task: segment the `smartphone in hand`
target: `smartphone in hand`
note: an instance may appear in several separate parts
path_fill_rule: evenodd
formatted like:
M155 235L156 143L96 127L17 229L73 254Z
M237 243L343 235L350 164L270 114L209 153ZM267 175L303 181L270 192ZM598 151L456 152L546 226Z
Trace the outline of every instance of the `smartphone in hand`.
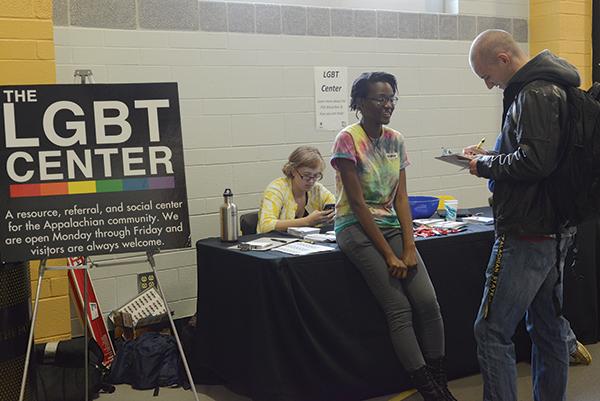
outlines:
M325 204L323 210L331 210L335 208L335 204Z

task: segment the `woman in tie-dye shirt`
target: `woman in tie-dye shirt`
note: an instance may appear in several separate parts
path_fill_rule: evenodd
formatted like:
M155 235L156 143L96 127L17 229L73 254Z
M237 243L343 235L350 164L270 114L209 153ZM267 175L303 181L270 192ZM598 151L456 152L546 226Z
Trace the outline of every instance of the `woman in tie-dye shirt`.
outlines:
M339 246L361 273L368 286L385 313L396 355L423 397L425 401L455 400L448 390L443 366L444 342L443 324L435 293L426 269L416 249L407 194L405 168L409 165L402 134L384 125L389 123L397 101L397 85L394 75L382 72L362 73L353 83L351 95L351 107L360 117L360 122L345 128L336 136L331 163L336 170L337 201L336 205L335 228ZM419 328L419 339L412 324Z

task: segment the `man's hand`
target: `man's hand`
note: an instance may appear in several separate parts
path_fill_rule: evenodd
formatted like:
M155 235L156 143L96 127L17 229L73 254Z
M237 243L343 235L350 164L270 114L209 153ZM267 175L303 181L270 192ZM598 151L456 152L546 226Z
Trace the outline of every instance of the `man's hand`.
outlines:
M477 168L477 158L478 157L474 158L469 162L469 173L475 176L480 177Z
M482 148L477 145L472 145L463 149L463 155L470 158L476 157L476 156L488 154L487 150L486 150Z

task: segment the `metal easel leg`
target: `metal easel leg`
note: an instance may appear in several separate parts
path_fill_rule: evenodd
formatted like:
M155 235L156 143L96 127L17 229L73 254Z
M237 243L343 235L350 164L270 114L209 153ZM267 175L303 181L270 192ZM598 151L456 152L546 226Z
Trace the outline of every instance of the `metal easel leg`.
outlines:
M24 368L20 392L19 401L23 401L24 399L26 385L27 381L30 358L33 344L34 328L37 316L40 295L42 282L45 270L47 259L41 259L38 272L38 280L36 293L30 329L29 333L28 344L25 359Z
M154 254L150 251L146 251L148 261L151 266L157 281L157 287L165 305L167 313L173 333L174 334L179 351L186 373L188 379L196 401L200 401L198 396L188 363L176 328L168 306L167 300L159 281L154 258Z

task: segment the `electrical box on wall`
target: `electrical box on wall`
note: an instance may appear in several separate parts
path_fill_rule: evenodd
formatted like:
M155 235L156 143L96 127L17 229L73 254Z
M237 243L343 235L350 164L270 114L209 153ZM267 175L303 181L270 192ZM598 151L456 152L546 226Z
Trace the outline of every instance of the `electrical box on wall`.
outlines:
M156 287L156 278L153 272L147 272L145 273L141 273L137 275L138 293L140 293L151 287Z

